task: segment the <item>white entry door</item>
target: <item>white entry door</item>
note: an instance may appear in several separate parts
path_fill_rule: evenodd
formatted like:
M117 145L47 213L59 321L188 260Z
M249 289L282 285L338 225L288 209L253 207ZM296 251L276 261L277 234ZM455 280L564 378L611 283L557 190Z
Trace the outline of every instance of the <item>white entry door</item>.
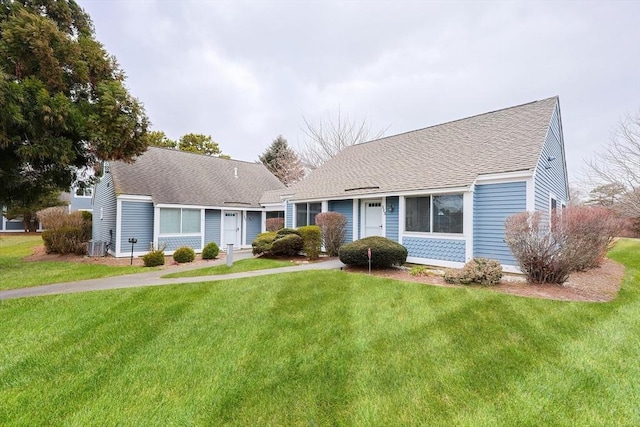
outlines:
M241 213L237 211L224 211L224 248L226 251L226 246L230 243L234 245L234 249L240 248L241 244Z
M364 237L377 236L383 236L383 218L382 205L381 201L365 201L365 224Z

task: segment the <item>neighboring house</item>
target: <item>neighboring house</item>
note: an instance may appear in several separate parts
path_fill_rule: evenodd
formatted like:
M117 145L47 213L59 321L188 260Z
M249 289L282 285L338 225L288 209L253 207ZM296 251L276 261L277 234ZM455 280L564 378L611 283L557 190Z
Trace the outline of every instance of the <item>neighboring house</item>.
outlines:
M267 216L284 209L281 199L275 194L264 204L259 203L266 194L284 190L284 185L261 164L225 159L166 149L151 147L133 163L115 162L105 165L105 171L94 188L93 211L93 241L106 243L110 253L118 257L131 255L132 248L129 239L137 239L132 252L137 256L147 253L150 247L166 246L165 250L169 254L184 244L199 253L208 242L216 242L224 251L230 243L236 248L249 248L259 232L263 231Z
M285 204L285 220L287 228L313 224L317 213L329 211L341 212L348 218L348 241L375 235L384 236L400 243L408 249L408 262L447 267L459 267L476 256L500 260L507 271L517 271L516 263L504 239L504 221L510 215L524 211L549 211L566 205L568 198L568 182L559 101L558 96L547 99L467 118L348 147L300 182L280 194Z
M92 188L83 189L72 186L69 192L61 192L59 199L62 204L68 206L69 212L80 211L92 211ZM15 219L9 220L2 216L0 223L0 232L24 232L24 225L21 217ZM43 231L40 224L38 222L38 229L35 231Z

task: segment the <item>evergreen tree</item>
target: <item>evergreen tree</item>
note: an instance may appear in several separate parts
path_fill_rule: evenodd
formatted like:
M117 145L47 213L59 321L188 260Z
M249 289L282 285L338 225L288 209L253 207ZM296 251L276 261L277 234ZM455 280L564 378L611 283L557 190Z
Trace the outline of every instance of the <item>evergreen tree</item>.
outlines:
M124 84L124 73L115 60L94 37L94 30L89 16L72 0L0 0L0 204L10 205L21 201L27 196L33 200L55 189L67 190L76 179L77 171L92 167L101 160L120 160L129 161L146 150L147 117L140 102L129 94Z
M294 150L289 147L286 139L279 135L259 158L260 162L283 183L288 186L298 181L304 177L304 170L298 157Z

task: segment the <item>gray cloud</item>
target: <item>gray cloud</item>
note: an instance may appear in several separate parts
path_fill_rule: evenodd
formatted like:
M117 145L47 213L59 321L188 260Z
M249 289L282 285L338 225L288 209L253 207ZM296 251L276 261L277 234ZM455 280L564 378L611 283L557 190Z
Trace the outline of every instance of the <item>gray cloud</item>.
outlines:
M399 133L555 95L560 95L566 148L571 178L576 178L585 157L605 144L619 117L640 107L640 2L328 2L86 1L79 2L93 18L98 39L117 57L127 74L130 91L143 101L154 128L176 138L191 131L209 134L234 158L253 161L279 133L294 145L304 139L300 127L303 115L313 122L339 109L355 118L367 117L375 130L389 126L387 134Z

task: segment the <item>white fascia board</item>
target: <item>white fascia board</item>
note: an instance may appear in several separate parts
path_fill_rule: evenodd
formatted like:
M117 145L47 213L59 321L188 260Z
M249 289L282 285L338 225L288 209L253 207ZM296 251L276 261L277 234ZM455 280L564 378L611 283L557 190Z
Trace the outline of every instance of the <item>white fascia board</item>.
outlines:
M139 201L137 202L146 201L152 201L152 197L150 196L132 195L124 194L120 194L122 195L117 195L116 198L117 200L132 201Z
M260 211L264 210L260 207L242 207L220 206L214 206L196 205L174 204L163 204L158 204L154 206L161 208L175 208L190 209L221 210L246 211Z
M282 203L275 203L273 204L263 204L262 206L262 210L265 211L269 212L270 211L279 211L284 210L284 207Z
M523 171L518 171L502 173L487 174L483 175L478 175L474 183L475 184L488 184L499 183L516 182L526 180L527 178L531 178L534 174L534 170L527 170Z
M324 197L308 199L292 200L291 203L305 203L327 201L358 199L360 200L379 199L390 197L421 195L433 195L458 193L470 191L470 187L451 187L449 188L425 189L407 191L358 194L342 196L338 196Z

